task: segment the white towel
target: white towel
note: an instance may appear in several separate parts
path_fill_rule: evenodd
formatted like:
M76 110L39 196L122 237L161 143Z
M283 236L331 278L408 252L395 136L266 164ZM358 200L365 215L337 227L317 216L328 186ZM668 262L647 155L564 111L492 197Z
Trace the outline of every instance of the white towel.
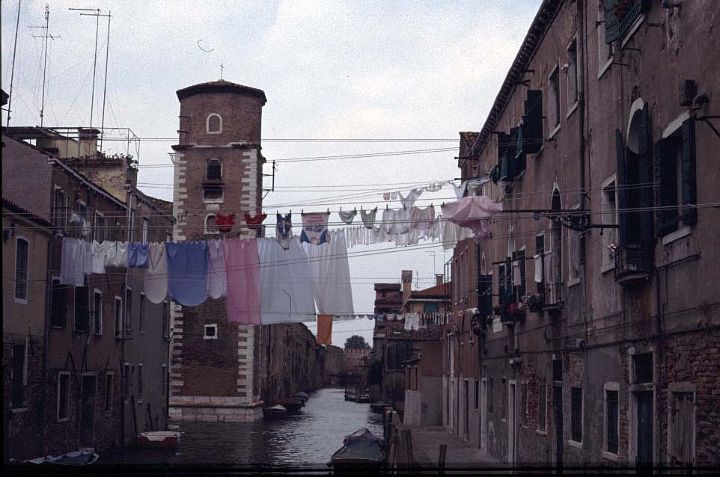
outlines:
M542 256L538 254L534 256L534 280L537 284L542 282Z
M157 304L162 302L166 298L168 287L167 272L167 262L164 243L151 243L149 247L149 263L148 267L145 271L144 290L146 298L152 303Z
M207 240L208 250L208 293L210 297L216 299L226 295L227 289L227 278L226 273L223 242L220 240Z

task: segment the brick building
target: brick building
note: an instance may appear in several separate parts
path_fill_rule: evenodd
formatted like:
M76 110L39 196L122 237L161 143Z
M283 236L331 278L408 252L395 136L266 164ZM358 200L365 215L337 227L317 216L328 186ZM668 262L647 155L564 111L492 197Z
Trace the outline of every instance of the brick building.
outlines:
M174 146L174 189L173 214L177 219L173 232L173 240L212 239L226 237L257 237L258 231L248 227L244 219L246 213L253 216L261 212L263 158L260 145L262 108L266 101L265 94L260 90L221 80L189 86L176 92L180 101L179 144ZM224 299L209 299L203 304L193 307L172 306L173 322L170 407L172 419L217 421L221 413L226 420L249 421L262 417L261 406L262 382L269 362L263 356L261 340L270 336L270 331L257 326L229 324L226 318ZM220 232L215 222L217 214L235 214L236 224L227 232Z
M719 462L720 419L714 397L719 393L720 295L716 280L717 247L713 246L720 221L715 204L720 173L713 159L720 140L713 122L718 115L720 43L713 29L720 16L720 5L715 2L646 2L639 0L580 1L544 0L479 133L461 133L459 166L464 179L490 174L494 181L481 192L503 202L504 211L493 224L493 239L481 243L461 242L454 251L454 310L458 314L447 338L448 374L462 383L453 394L446 390L447 427L508 463L561 465L666 464L707 465Z

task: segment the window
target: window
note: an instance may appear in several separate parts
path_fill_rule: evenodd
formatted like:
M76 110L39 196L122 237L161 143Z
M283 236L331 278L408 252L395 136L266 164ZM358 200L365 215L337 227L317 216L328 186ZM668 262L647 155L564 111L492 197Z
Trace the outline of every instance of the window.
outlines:
M28 341L27 338L18 343L14 343L12 348L13 352L12 357L12 384L11 407L17 409L25 406L25 390L27 386L27 369L28 347Z
M207 324L209 325L204 325L204 332L203 339L207 340L212 339L217 339L217 324Z
M552 359L552 377L554 382L561 383L562 381L563 368L562 363L562 359Z
M57 230L64 230L67 225L67 210L68 206L65 191L61 188L55 187L53 195L53 211L52 215L54 224Z
M139 332L144 332L144 325L146 309L146 300L145 293L141 292L140 297L139 323Z
M536 290L538 294L544 294L545 274L545 268L547 267L545 249L545 237L544 233L536 235L535 242L536 252L534 258L535 259L534 264L535 268L534 273L534 280L536 284Z
M142 221L142 242L147 244L148 240L149 224L149 219L147 218L143 218Z
M571 286L579 283L581 279L580 270L581 257L580 236L581 232L570 229L567 229L568 241L568 286ZM579 210L579 204L571 208L574 210Z
M684 225L694 225L697 220L697 211L694 207L697 203L695 153L695 135L693 119L687 119L672 131L670 126L663 134L663 138L655 146L655 166L656 200L657 205L663 207L656 212L657 235L661 237L677 230Z
M160 381L161 389L160 391L162 396L166 395L167 391L167 385L168 379L167 366L166 364L162 364L161 375L161 383Z
M132 288L126 288L125 291L125 328L127 334L132 332L131 326L132 322Z
M619 402L618 395L619 393L617 389L605 389L605 432L606 436L605 443L605 451L609 453L617 455L618 453L619 427Z
M216 113L212 113L207 117L206 124L206 130L207 134L218 134L222 132L222 117Z
M93 234L93 238L95 241L102 242L105 240L105 228L106 228L104 215L99 212L95 212L95 221Z
M75 332L80 333L88 333L89 331L90 320L89 297L89 289L86 285L82 287L76 287L74 290L75 297L74 301L75 309Z
M598 1L598 7L596 27L598 51L598 78L602 76L612 63L613 57L613 44L606 42L606 32L603 24L605 21L605 13L602 1Z
M137 393L140 400L142 400L143 390L143 365L141 362L139 365L138 363L138 368L137 383L138 389Z
M514 293L516 302L520 301L526 293L526 278L525 255L525 249L513 253L513 273L512 280Z
M58 374L57 417L58 421L68 421L69 390L70 372L61 372Z
M578 85L579 83L577 61L577 47L576 40L573 40L568 47L567 52L567 68L566 72L567 76L567 115L571 114L575 109L578 98Z
M162 310L162 329L164 339L169 337L169 305L167 301L163 301Z
M203 199L205 203L222 203L224 198L224 194L223 189L221 185L205 185L203 188Z
M548 79L548 119L549 131L548 136L552 137L560 124L560 105L559 82L559 69L556 65Z
M644 383L653 383L653 356L652 352L644 353L632 355L633 369L633 383L639 384Z
M546 432L546 426L547 404L547 388L544 382L541 381L538 385L538 425L537 429L542 432Z
M112 411L113 403L113 395L114 373L107 373L105 381L105 394L104 407L105 411Z
M605 12L605 41L608 43L622 38L629 33L639 17L652 3L645 0L604 0L603 4Z
M29 243L26 239L18 237L16 241L15 280L15 302L27 303L28 295L28 278L29 256Z
M114 303L114 330L116 338L122 338L123 314L123 302L121 297L116 296Z
M500 401L501 417L502 419L506 419L507 417L508 384L506 379L502 377L501 382L501 403Z
M205 227L204 234L219 234L218 227L216 221L216 217L214 214L206 215L205 222Z
M576 387L571 387L571 440L579 443L582 442L583 436L583 392L582 388Z
M615 177L614 176L604 182L602 188L602 222L604 225L617 226L617 197ZM601 228L602 244L602 254L601 271L605 271L614 267L614 262L615 252L617 245L617 228Z
M123 363L123 372L122 376L123 382L123 397L126 398L130 395L130 381L131 367L130 363Z
M220 160L216 159L210 159L207 164L207 180L220 180L222 177L222 165Z
M93 301L94 323L94 331L95 335L102 335L103 325L103 309L102 292L96 288L93 293Z
M51 301L52 299L51 319L51 326L58 328L64 328L66 321L67 295L66 287L60 284L59 278L53 276L52 280Z

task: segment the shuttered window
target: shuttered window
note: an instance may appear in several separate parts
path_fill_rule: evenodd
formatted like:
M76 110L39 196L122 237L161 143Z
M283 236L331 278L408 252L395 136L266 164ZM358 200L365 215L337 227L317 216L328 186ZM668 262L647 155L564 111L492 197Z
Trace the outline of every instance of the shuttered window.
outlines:
M670 458L670 465L692 465L694 460L694 437L695 433L694 410L694 392L671 392L670 415L670 446L669 450Z
M582 408L583 404L582 397L583 392L582 388L573 387L571 390L571 439L576 442L582 442L583 436Z
M22 238L17 238L16 243L15 279L15 298L24 302L26 302L28 298L28 278L29 256L29 245L28 241Z
M603 0L605 12L605 39L606 43L610 43L621 38L630 30L638 16L649 8L650 4L650 0Z
M655 144L655 196L656 204L661 207L656 210L656 230L657 236L661 237L676 230L682 225L694 225L697 221L697 211L694 207L697 203L695 149L695 128L694 121L692 118L685 121L677 131Z
M51 300L52 298L51 319L51 326L60 328L64 327L66 322L67 294L67 290L65 286L61 285L58 278L53 278L52 283Z
M534 154L540 150L543 144L543 136L542 117L543 113L542 102L542 90L528 90L524 106L524 111L522 128L522 132L524 143L524 149L526 153Z
M90 320L89 293L89 288L85 286L83 287L75 287L75 298L74 302L75 308L75 332L81 333L85 333L89 332Z

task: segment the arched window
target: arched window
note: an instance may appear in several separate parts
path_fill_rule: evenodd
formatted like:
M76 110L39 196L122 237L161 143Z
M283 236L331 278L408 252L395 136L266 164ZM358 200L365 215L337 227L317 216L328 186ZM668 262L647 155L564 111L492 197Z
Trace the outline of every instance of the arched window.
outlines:
M216 221L216 217L214 214L210 214L205 217L204 234L218 234L219 232Z
M220 180L222 177L222 162L218 159L210 159L207 164L207 180Z
M559 220L553 220L551 224L551 230L550 275L550 283L547 283L548 290L546 302L549 304L554 304L559 303L561 298L562 268L562 227ZM562 203L559 190L556 185L552 193L551 210L558 213L562 210Z
M218 113L213 113L207 116L206 123L206 132L209 134L218 134L222 132L222 118Z

